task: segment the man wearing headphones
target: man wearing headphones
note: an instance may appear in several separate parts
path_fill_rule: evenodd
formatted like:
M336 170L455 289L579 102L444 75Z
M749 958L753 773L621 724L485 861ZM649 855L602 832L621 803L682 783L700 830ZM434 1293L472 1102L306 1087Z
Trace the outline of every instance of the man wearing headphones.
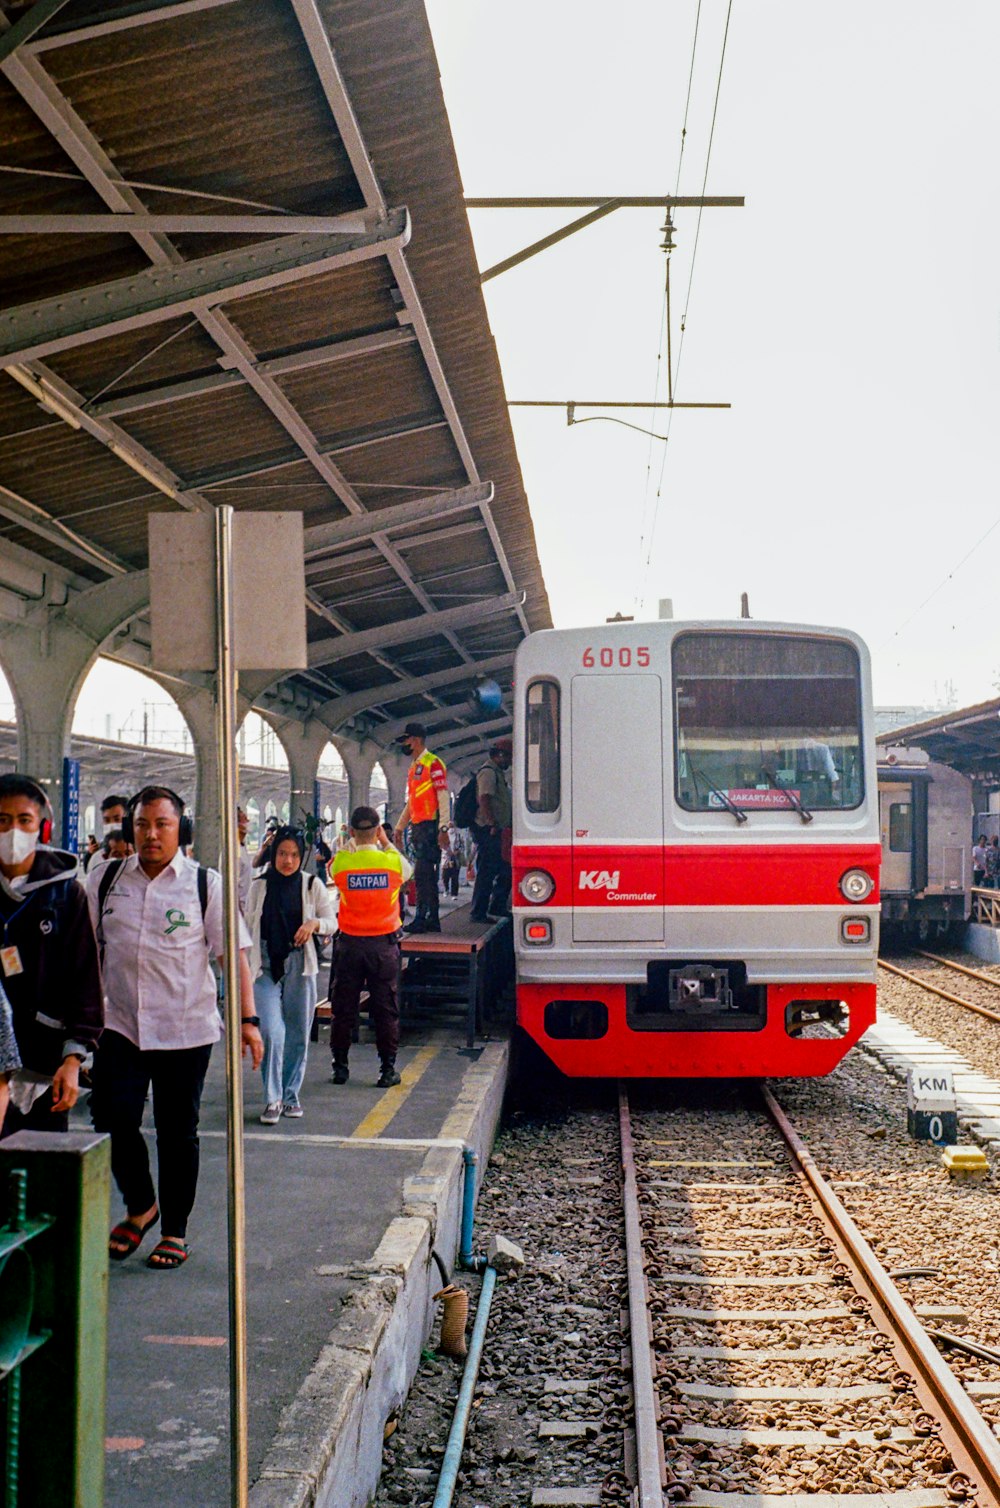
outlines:
M130 857L91 867L86 885L95 929L101 946L107 1002L106 1027L94 1064L91 1108L95 1130L111 1132L112 1173L125 1199L127 1215L111 1232L108 1249L112 1260L124 1260L136 1250L146 1232L159 1221L162 1235L146 1265L159 1270L176 1268L188 1259L187 1222L195 1199L199 1166L198 1124L202 1091L213 1045L221 1035L217 995L209 958L224 954L222 886L218 871L203 868L180 852L193 838L182 800L167 787L149 786L131 800L123 825L124 835L137 849ZM246 951L240 951L240 1002L243 1048L257 1069L263 1053ZM157 1148L159 1197L157 1201L141 1128L147 1093L151 1085ZM243 917L238 920L241 950L251 947Z
M19 1130L66 1131L69 1111L77 1100L80 1063L92 1050L101 1032L104 1014L98 950L78 873L78 856L49 847L53 820L46 791L28 777L16 773L0 775L0 982L11 1003L15 1035L22 1066L11 1075L11 1103L3 1125L4 1137Z

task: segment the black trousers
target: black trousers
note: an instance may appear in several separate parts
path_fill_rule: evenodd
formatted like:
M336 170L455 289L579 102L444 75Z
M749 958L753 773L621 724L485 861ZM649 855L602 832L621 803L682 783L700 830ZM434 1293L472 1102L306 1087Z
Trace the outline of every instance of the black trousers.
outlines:
M331 1046L335 1060L346 1060L358 1018L361 990L368 989L368 1003L374 1022L377 1050L381 1060L395 1060L399 1041L398 983L400 950L395 933L372 937L355 936L340 932L338 936L333 977L330 994L332 1011Z
M411 844L414 856L414 874L416 889L416 918L435 923L439 921L438 877L441 853L438 842L439 822L435 819L411 825Z
M213 1045L171 1050L142 1051L120 1033L105 1029L95 1054L91 1111L95 1130L111 1133L111 1168L129 1215L139 1215L158 1202L162 1235L185 1238L188 1219L195 1200L199 1167L199 1139L197 1133L202 1092ZM146 1096L151 1084L153 1096L153 1116L156 1133L159 1197L154 1190L146 1144L141 1132Z
M442 870L442 878L446 892L457 899L459 891L460 865L455 864L451 866L445 865Z
M476 874L471 907L471 914L474 919L485 920L488 912L499 914L505 910L511 883L511 865L502 859L502 842L500 833L491 833L487 828L476 828Z

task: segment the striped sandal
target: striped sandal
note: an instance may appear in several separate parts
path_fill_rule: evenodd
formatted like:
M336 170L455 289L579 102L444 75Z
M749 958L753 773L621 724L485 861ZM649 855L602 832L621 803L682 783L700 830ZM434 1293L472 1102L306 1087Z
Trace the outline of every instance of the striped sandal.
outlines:
M124 1261L136 1251L146 1234L159 1220L159 1212L158 1211L143 1225L139 1225L129 1218L115 1226L109 1234L109 1256L112 1261Z
M147 1267L156 1270L173 1270L181 1266L188 1259L189 1249L186 1240L182 1238L162 1237L146 1260Z

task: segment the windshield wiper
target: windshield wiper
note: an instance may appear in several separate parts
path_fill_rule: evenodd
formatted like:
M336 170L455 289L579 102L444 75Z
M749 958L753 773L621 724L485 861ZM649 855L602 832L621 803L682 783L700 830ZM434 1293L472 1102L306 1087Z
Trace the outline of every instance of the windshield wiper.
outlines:
M780 785L775 774L766 767L762 767L761 773L772 788L782 793L789 800L789 805L797 811L804 823L812 822L814 814L805 808L796 792Z
M723 805L736 819L739 824L747 822L747 815L744 809L740 807L724 792L711 783L703 771L697 769L691 764L692 773L703 781L713 795L719 798Z

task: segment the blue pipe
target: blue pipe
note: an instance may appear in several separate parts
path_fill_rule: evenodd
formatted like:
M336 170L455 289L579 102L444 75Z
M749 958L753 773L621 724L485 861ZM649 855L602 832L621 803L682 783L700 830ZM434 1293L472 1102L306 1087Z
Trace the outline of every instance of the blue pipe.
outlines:
M476 1191L476 1175L479 1155L467 1145L463 1150L464 1173L462 1217L459 1259L461 1268L468 1270L478 1270L473 1251L473 1237Z
M488 1266L485 1270L470 1346L458 1399L432 1508L450 1508L461 1461L473 1395L476 1383L496 1279L496 1270Z

